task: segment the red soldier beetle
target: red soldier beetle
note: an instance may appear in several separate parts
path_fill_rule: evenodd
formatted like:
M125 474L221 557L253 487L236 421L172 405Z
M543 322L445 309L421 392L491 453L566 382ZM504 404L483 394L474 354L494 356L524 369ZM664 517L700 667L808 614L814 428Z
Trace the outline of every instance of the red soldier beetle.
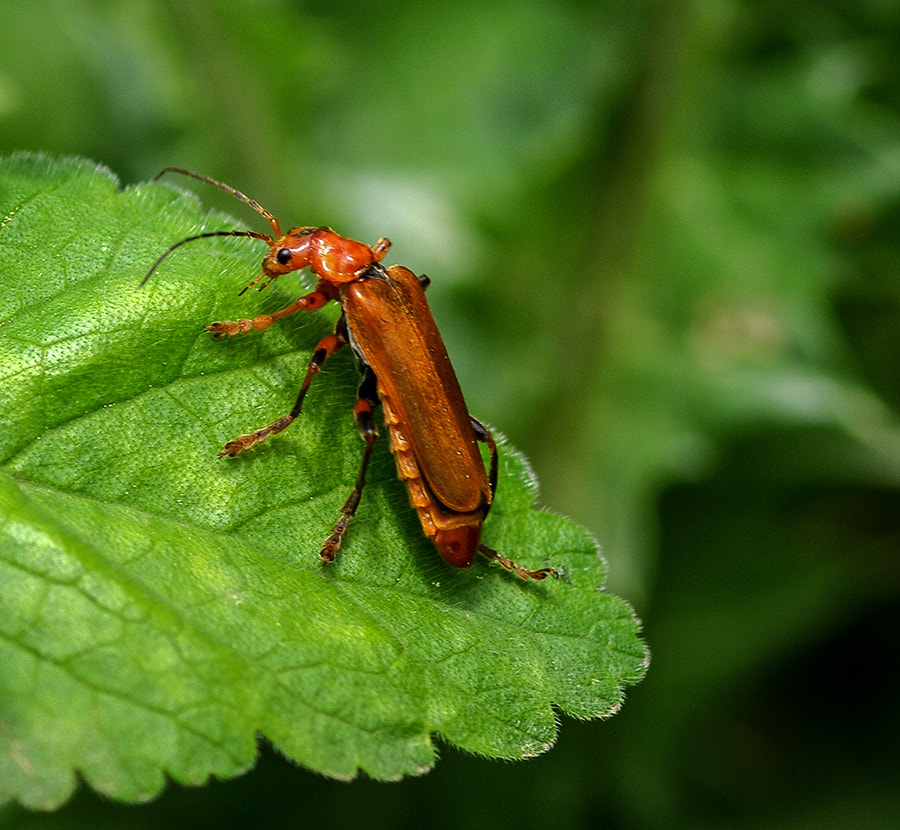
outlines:
M144 285L168 255L187 242L218 236L248 237L265 242L270 247L262 262L262 272L239 293L257 285L261 291L281 275L307 267L319 278L314 290L279 311L244 320L215 322L205 328L218 338L262 330L295 311L318 309L335 299L343 310L334 330L317 343L292 411L267 425L229 441L219 455L234 457L287 428L298 416L311 381L329 357L349 343L360 364L362 374L354 415L365 449L356 482L319 554L324 562L333 562L358 506L377 434L372 409L381 404L397 468L426 536L431 538L442 557L455 568L470 568L478 552L523 579L541 580L559 574L554 568L526 569L480 542L483 522L492 504L497 484L498 448L489 429L470 414L424 293L431 280L397 264L386 268L380 263L392 243L384 237L372 246L341 236L328 227L296 227L283 234L278 220L255 201L230 186L182 168L167 167L157 177L173 171L216 186L240 200L271 222L272 235L248 231L216 231L197 234L175 243L157 259L140 285ZM490 453L490 467L487 473L477 443L486 443Z

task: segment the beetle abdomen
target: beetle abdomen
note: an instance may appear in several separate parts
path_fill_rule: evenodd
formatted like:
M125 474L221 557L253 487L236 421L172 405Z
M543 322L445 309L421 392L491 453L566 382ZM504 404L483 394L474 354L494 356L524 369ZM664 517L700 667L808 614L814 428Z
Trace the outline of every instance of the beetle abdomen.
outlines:
M404 426L399 422L389 397L379 383L378 391L390 440L390 447L395 459L398 476L405 483L411 505L416 509L424 534L431 538L442 557L451 565L458 568L469 568L477 555L485 511L483 507L467 512L462 512L444 509L424 479L404 430Z

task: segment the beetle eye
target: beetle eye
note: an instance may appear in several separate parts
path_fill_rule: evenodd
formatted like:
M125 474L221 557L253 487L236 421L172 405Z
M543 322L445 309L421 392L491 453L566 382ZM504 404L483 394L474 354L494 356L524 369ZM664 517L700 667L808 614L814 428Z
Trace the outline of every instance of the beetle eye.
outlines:
M277 262L282 265L287 264L290 260L292 255L290 249L286 248L282 248L277 251L276 258Z

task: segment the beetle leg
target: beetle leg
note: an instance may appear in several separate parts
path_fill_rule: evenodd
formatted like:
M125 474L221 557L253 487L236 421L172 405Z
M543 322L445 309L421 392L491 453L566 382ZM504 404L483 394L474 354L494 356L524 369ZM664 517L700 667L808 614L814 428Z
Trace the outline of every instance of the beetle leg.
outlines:
M275 322L299 310L310 311L322 308L332 297L318 289L301 297L289 306L271 314L263 314L250 319L242 318L235 321L214 322L204 329L211 332L214 338L231 337L254 330L259 331L266 329Z
M482 543L478 547L479 552L489 560L495 561L507 570L513 573L524 580L533 579L531 580L542 581L548 576L559 577L559 572L551 567L533 570L525 568L519 565L507 558L501 555L495 550Z
M346 344L346 339L341 333L343 318L340 319L335 332L324 337L318 344L308 365L306 374L296 401L290 412L264 427L230 441L225 446L219 457L228 456L233 457L264 441L267 437L282 431L290 425L300 413L304 399L312 379L319 371L327 359Z
M549 576L559 577L559 573L552 567L533 570L522 567L481 542L477 550L490 561L495 561L507 570L515 574L524 580L532 579L540 581ZM498 472L498 452L496 443L490 430L476 418L470 415L470 420L477 440L488 445L490 452L490 459L489 481L492 497L496 491ZM484 506L484 515L486 516L491 505L489 503Z
M481 422L476 418L470 414L469 417L477 440L488 445L490 453L489 484L491 492L491 502L496 491L498 474L498 452L496 443L490 430ZM484 515L486 516L490 507L490 503L485 506Z
M320 552L323 563L332 562L339 550L350 521L358 508L365 483L366 474L377 434L372 410L378 403L374 373L367 367L364 376L360 384L357 401L354 408L354 415L359 433L366 445L355 485L342 508L340 517L333 527L331 535L327 538Z

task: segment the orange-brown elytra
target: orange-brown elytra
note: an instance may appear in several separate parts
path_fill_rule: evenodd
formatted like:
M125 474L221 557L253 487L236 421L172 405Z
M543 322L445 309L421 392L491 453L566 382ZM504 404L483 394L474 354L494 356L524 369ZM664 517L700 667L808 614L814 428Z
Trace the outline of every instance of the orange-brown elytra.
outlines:
M289 426L300 413L308 387L328 357L349 343L361 365L362 375L354 416L365 447L357 480L319 554L324 562L333 561L359 504L377 432L372 409L381 404L398 472L425 532L448 563L457 568L470 568L478 552L524 579L542 580L559 573L550 567L533 570L518 565L480 542L482 525L493 501L497 479L497 446L488 428L468 413L462 392L423 292L430 281L399 265L380 265L391 241L381 237L373 247L339 235L327 227L297 227L283 233L276 218L253 200L228 185L182 168L166 167L156 178L169 171L191 176L230 193L270 221L273 235L244 231L217 231L198 234L177 242L159 257L143 280L142 286L171 252L189 241L216 236L244 236L264 241L270 248L263 260L262 273L241 291L258 284L261 290L282 274L308 267L319 278L314 290L277 312L239 320L213 323L205 328L218 338L264 329L296 310L315 310L335 299L343 309L334 331L317 343L293 409L275 421L227 443L219 456L236 456ZM490 452L490 470L486 473L477 443L486 443Z

